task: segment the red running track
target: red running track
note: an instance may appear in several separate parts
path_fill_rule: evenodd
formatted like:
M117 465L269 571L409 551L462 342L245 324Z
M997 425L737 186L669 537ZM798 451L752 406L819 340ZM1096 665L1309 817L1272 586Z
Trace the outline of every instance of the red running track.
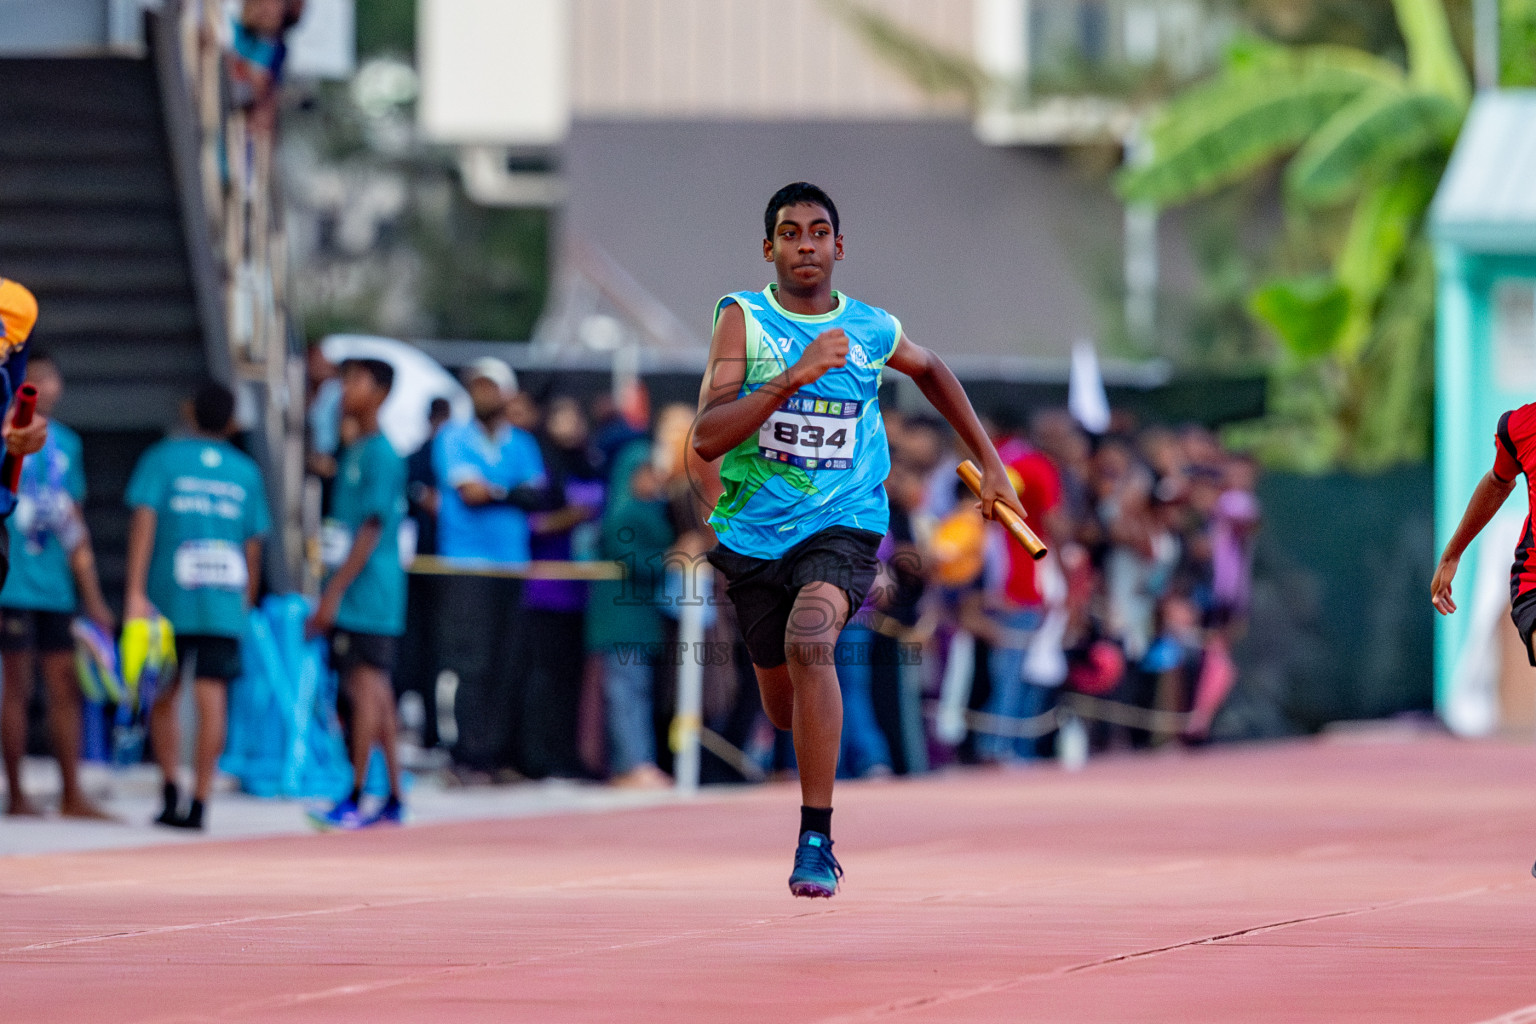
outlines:
M1536 1022L1536 748L1421 738L1394 742L1321 742L1101 761L1072 777L1049 769L844 787L835 824L846 889L833 901L794 901L785 890L798 800L782 785L646 810L0 860L0 1021L12 1022L633 1022L1266 1021Z

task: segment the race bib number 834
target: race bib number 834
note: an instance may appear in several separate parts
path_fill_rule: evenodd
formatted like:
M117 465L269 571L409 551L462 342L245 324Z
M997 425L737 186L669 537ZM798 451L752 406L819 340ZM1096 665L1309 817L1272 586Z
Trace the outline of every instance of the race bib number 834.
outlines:
M845 470L851 468L856 447L860 402L822 399L811 396L795 396L786 400L759 429L759 454L765 458L810 470Z

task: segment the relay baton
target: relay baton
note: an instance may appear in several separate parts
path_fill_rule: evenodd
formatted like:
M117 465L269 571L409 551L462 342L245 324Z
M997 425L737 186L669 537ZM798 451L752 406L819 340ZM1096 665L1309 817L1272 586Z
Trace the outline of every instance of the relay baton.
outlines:
M34 415L38 391L31 383L21 385L16 395L13 427L24 427L30 424ZM0 482L14 494L19 490L20 476L24 457L15 455L7 451L0 463Z
M1048 547L1032 530L1017 511L1001 502L994 502L994 516L1036 562L1046 556ZM979 497L981 493L982 477L980 470L971 460L964 460L957 468L957 473L967 486Z

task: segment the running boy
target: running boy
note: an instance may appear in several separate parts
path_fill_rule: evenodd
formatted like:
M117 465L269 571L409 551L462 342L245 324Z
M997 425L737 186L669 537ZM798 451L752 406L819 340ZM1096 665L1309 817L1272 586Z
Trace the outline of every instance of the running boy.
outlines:
M179 677L156 694L150 717L151 741L163 777L164 808L156 823L172 827L203 829L204 809L226 737L228 684L242 672L239 639L259 588L263 536L271 529L267 497L259 467L227 439L234 431L234 395L224 386L209 381L200 388L190 405L195 434L162 440L141 456L128 485L126 499L133 512L129 532L125 618L153 618L162 613L174 628ZM185 679L192 678L198 720L192 798L187 812L180 812L178 780L180 750L179 696Z
M845 256L837 209L824 191L803 181L780 188L765 208L763 255L775 268L776 281L761 292L736 292L720 299L692 444L694 452L707 463L718 459L723 491L709 520L720 542L708 559L724 575L758 679L764 707L776 727L792 730L802 789L799 842L788 886L796 897L834 896L842 871L831 850L832 796L840 743L842 708L832 651L851 610L860 607L876 575L876 551L889 523L885 483L891 461L876 395L885 366L909 376L976 457L984 472L980 509L990 519L998 501L1024 513L996 451L953 373L937 356L907 339L897 318L832 290L832 265Z
M344 361L341 368L342 412L357 423L360 437L341 454L332 497L332 513L322 532L322 555L330 575L309 626L310 635L330 634L332 657L351 705L350 751L354 771L352 792L324 813L311 816L321 828L353 829L383 823L399 823L403 820L396 745L397 727L392 679L397 641L405 626L406 583L399 542L400 527L406 511L406 465L377 426L379 410L392 389L394 373L390 364L373 358ZM382 747L390 786L387 800L372 814L365 817L359 809L373 745Z

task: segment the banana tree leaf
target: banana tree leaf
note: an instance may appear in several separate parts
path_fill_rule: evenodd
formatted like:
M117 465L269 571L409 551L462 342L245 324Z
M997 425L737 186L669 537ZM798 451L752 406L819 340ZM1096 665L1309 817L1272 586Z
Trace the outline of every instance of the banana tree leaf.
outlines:
M1281 59L1286 50L1283 46L1264 37L1247 32L1239 32L1228 44L1225 55L1225 67L1228 73L1234 73L1250 70L1256 65Z
M1395 165L1430 151L1448 152L1464 118L1465 108L1436 93L1417 92L1400 87L1379 86L1365 92L1335 113L1303 146L1286 170L1286 183L1291 195L1310 204L1325 204L1339 201L1353 192L1385 177Z
M1501 54L1500 63L1500 84L1505 88L1536 87L1536 0L1501 0L1501 24L1499 36Z
M1310 276L1273 281L1255 290L1248 301L1251 314L1270 327L1292 353L1304 361L1329 354L1339 343L1350 320L1352 303L1349 290L1331 277Z
M1117 184L1121 195L1128 200L1166 205L1188 201L1237 180L1300 145L1338 111L1369 88L1402 83L1402 73L1392 65L1371 55L1339 47L1311 47L1296 52L1278 51L1256 55L1239 69L1179 96L1155 121L1148 135L1153 158L1145 164L1122 172Z
M1470 86L1467 71L1454 42L1443 0L1393 0L1397 21L1407 47L1410 78L1418 89L1440 95L1463 107L1470 101Z
M1357 201L1346 238L1335 262L1335 278L1350 291L1357 305L1369 313L1395 275L1403 254L1414 239L1436 188L1440 165L1413 164L1404 167L1396 177L1370 189Z
M1421 241L1410 247L1390 288L1383 297L1361 373L1356 415L1356 426L1350 461L1360 470L1377 471L1399 463L1421 461L1428 456L1431 431L1433 382L1434 270L1432 251Z

